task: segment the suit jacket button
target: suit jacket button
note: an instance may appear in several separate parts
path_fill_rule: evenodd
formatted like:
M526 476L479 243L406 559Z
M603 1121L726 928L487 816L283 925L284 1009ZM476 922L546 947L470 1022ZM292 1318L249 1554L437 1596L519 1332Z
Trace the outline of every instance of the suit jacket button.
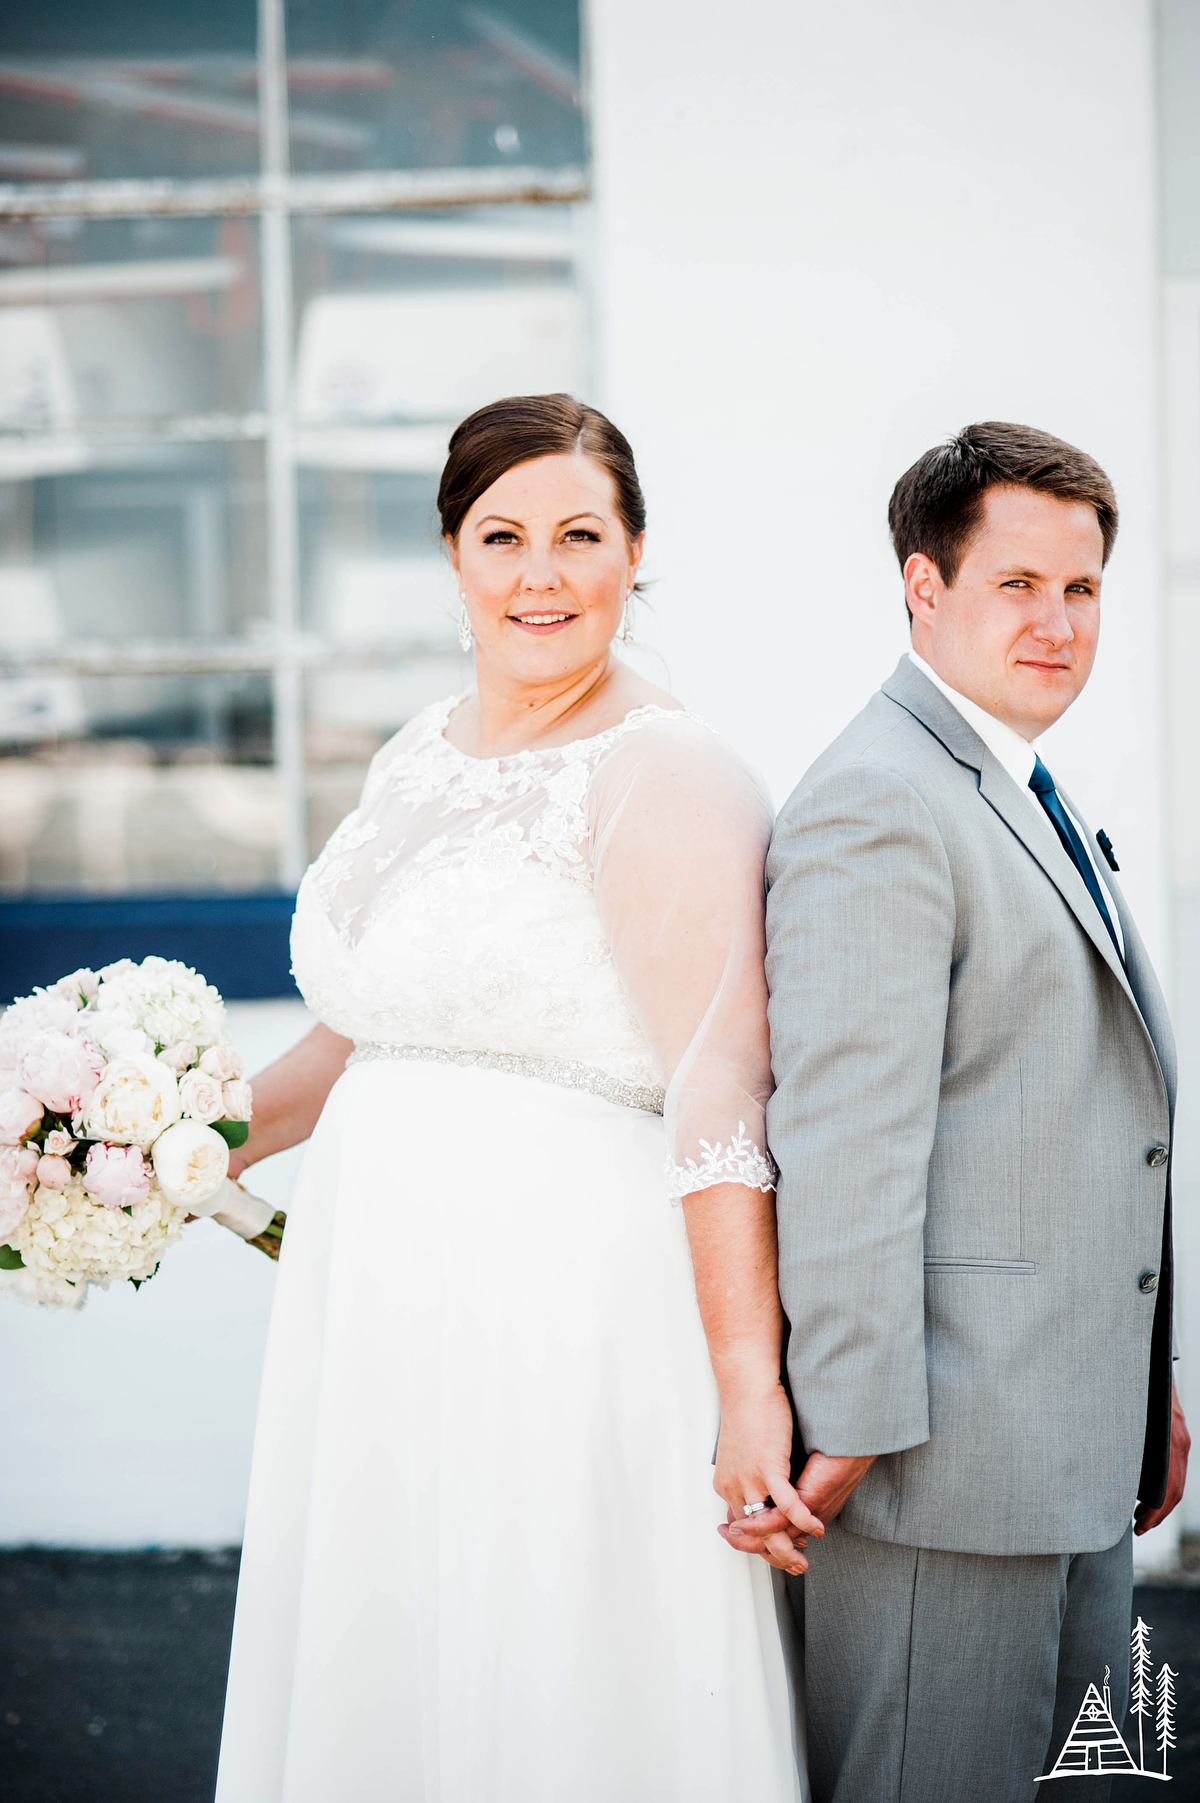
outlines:
M1167 1163L1168 1155L1168 1149L1161 1145L1153 1145L1145 1152L1145 1160L1148 1166L1153 1169L1158 1169Z
M1157 1272L1147 1271L1141 1274L1138 1281L1139 1290L1144 1294L1150 1294L1156 1290L1158 1282Z

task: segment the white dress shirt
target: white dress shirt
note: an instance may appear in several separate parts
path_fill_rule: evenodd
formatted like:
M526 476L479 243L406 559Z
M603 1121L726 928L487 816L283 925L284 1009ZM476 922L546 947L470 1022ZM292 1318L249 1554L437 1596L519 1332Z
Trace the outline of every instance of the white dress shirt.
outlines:
M1043 818L1049 820L1036 793L1029 785L1036 759L1035 747L1007 724L952 688L911 648L907 655L916 668L947 698L974 731ZM1087 832L1060 795L1059 799L1075 827L1105 898L1123 959L1124 955L1123 933L1115 900L1095 855Z

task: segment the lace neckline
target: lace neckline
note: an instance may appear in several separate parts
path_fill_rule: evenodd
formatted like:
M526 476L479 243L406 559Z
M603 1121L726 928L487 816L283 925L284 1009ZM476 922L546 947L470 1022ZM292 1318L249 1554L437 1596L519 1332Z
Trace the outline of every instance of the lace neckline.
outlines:
M446 737L445 730L451 715L473 691L465 691L429 708L429 728L441 747L462 765L481 770L499 770L503 766L524 767L541 759L564 754L574 761L584 748L605 748L607 741L614 741L633 726L653 717L691 717L685 708L668 708L656 703L643 704L631 710L615 725L599 732L554 745L529 747L510 753L489 757L478 757L460 750Z

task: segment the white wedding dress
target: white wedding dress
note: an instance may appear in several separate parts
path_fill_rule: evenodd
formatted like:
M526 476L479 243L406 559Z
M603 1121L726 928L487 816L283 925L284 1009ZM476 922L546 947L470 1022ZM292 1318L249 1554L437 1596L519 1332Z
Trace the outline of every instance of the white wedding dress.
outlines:
M289 1214L263 1378L216 1803L799 1803L794 1718L769 1567L728 1548L715 1531L725 1512L711 1485L718 1403L697 1308L680 1196L723 1181L770 1187L762 1124L769 1083L762 960L762 868L770 815L758 786L720 740L688 715L648 706L600 736L496 759L472 759L445 740L452 701L421 713L374 758L359 807L338 829L302 884L292 933L295 976L313 1012L357 1045L314 1130Z

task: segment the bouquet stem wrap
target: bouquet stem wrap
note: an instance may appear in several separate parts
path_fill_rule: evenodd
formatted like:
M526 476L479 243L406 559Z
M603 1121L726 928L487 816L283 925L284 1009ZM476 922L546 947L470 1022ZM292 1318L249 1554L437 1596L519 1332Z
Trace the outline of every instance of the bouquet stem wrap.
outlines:
M216 1206L211 1209L211 1217L247 1241L257 1239L271 1223L276 1211L273 1206L245 1189L238 1183L226 1177L215 1199Z

